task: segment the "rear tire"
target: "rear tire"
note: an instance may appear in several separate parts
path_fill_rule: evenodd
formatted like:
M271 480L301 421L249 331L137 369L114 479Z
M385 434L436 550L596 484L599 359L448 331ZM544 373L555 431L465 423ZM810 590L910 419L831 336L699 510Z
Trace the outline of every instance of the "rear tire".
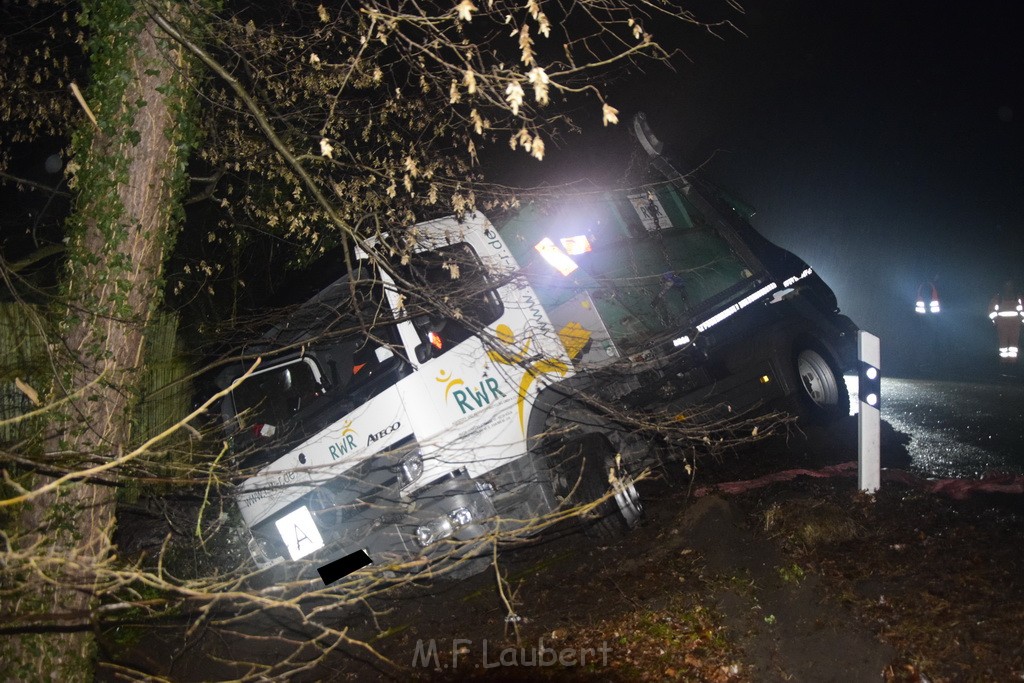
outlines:
M850 411L850 399L843 376L834 357L821 344L813 343L800 346L794 357L794 367L799 383L799 404L801 417L811 423L820 424L832 422L848 416Z

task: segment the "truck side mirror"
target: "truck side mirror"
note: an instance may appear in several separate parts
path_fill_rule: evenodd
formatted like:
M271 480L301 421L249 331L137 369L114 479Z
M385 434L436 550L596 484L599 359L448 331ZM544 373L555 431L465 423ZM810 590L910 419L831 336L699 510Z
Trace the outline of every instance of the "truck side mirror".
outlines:
M416 317L414 322L418 331L427 336L428 340L416 346L415 353L418 362L422 364L434 357L436 352L442 348L442 339L439 335L445 328L448 322L445 318L434 315Z
M415 347L415 354L418 362L421 364L428 362L433 356L433 346L427 342L423 342Z

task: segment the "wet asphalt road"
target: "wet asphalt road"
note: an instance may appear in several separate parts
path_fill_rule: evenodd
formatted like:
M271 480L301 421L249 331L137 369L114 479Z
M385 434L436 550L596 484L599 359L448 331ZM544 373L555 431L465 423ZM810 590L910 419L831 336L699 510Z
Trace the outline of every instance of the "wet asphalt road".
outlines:
M882 418L896 430L910 436L908 450L912 459L912 471L931 477L976 478L989 471L1024 473L1024 378L997 376L990 380L981 382L886 378L882 382Z

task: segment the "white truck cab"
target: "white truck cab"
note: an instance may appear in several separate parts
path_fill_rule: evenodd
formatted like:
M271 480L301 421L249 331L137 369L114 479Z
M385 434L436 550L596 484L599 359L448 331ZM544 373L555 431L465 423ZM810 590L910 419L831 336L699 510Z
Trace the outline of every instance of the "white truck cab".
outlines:
M274 458L240 486L237 498L241 516L251 532L250 550L259 564L304 558L331 545L364 550L374 561L401 562L449 537L469 538L483 534L497 512L494 501L503 482L494 476L529 452L527 430L538 391L552 382L565 380L575 372L565 346L531 288L515 277L516 262L499 234L484 216L478 214L463 221L447 218L418 225L416 249L395 263L394 271L417 288L412 293L395 283L394 276L365 261L353 277L342 278L301 308L287 327L272 330L266 341L294 349L271 357L224 400L222 410L240 446ZM554 507L553 495L531 492L530 514ZM225 386L241 372L238 364L221 375ZM445 309L431 312L433 299Z

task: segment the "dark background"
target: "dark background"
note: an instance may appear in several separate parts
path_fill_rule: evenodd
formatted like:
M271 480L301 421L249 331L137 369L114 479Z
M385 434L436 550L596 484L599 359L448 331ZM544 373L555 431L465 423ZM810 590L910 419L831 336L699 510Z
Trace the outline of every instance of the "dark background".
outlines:
M836 291L842 307L859 325L881 337L886 374L986 378L998 372L995 332L986 314L989 301L1008 277L1024 284L1024 96L1024 28L1017 2L990 0L966 3L788 0L744 0L745 15L710 8L711 16L730 16L746 35L724 29L720 40L691 33L686 55L674 74L637 76L615 87L623 125L635 110L646 109L653 128L676 155L757 209L753 222L765 235L806 259ZM616 164L610 157L620 153L608 128L581 144L554 151L545 162L559 179ZM926 321L912 312L918 285L937 275L943 313Z
M734 10L723 0L688 0L698 17L732 20L742 32L719 27L720 38L668 23L644 27L666 43L684 45L687 58L676 58L674 73L653 66L608 83L609 102L620 110L620 125L602 128L594 101L580 111L586 135L551 140L545 160L539 163L498 143L480 152L491 178L527 184L563 181L615 182L629 161L629 117L641 109L683 168L700 168L711 179L758 210L752 221L765 235L806 259L835 290L844 311L865 329L881 336L885 374L988 378L998 372L995 333L986 315L989 300L1007 277L1024 284L1024 21L1017 0L982 0L954 3L925 0L743 0L744 14ZM40 218L61 215L67 199L7 188L0 198L10 209L0 219L0 227L9 259L25 254ZM943 314L930 320L912 313L917 287L937 275ZM32 151L33 166L20 174L47 185L59 184L61 175L45 171L42 161L60 145Z

